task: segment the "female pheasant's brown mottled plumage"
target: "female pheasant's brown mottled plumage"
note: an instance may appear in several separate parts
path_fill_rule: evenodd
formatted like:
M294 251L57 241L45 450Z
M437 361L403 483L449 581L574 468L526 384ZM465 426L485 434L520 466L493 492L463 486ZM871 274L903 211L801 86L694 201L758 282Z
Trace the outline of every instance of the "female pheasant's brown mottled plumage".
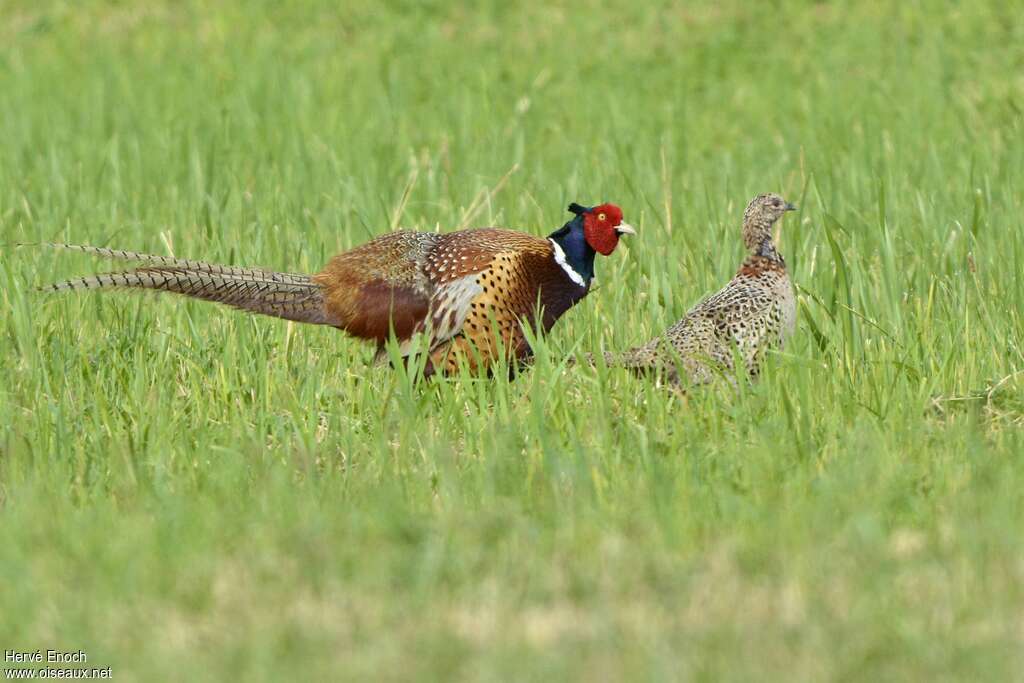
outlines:
M730 282L721 290L698 304L664 334L644 345L621 354L605 353L606 364L660 373L673 383L696 384L709 382L717 371L731 372L734 368L734 359L738 356L751 376L757 376L764 349L780 346L795 328L796 308L794 295L783 258L775 248L771 232L773 224L787 211L796 209L776 194L764 194L753 199L744 213L743 240L750 253Z
M334 257L321 272L313 276L227 266L101 248L66 245L59 246L107 257L147 262L139 269L66 281L43 289L54 291L113 288L136 288L168 291L294 321L330 325L375 343L382 351L392 332L407 356L415 348L414 339L424 338L429 355L424 373L456 371L462 358L474 370L485 370L498 359L525 359L530 355L523 324L548 331L558 318L588 293L594 249L610 254L620 233L633 232L621 219L621 210L609 204L589 209L573 204L571 208L578 216L547 239L495 228L465 230L446 234L399 231L386 234ZM567 258L562 242L572 251Z

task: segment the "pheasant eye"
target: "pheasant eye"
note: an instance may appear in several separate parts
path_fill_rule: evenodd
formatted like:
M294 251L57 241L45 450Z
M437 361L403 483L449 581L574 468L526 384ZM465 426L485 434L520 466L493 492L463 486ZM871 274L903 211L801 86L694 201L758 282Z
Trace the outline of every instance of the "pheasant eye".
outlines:
M606 220L606 214L602 212L598 214L597 219L602 222Z

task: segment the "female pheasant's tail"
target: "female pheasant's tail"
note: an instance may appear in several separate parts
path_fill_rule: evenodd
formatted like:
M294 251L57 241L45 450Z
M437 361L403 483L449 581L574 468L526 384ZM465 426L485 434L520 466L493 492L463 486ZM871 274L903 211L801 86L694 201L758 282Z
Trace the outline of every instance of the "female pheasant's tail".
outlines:
M643 347L624 352L602 352L603 360L606 367L617 367L628 368L636 370L647 368L652 362L649 355ZM583 355L583 363L592 367L596 367L598 363L596 354L589 352Z
M595 367L598 365L597 356L599 355L592 352L585 352L578 361L575 357L568 358L568 365L571 367L578 363L585 366ZM605 365L611 367L617 365L617 355L610 352L604 352L603 354Z
M65 291L125 288L165 291L223 304L252 312L300 322L333 325L337 324L326 311L322 289L309 275L276 272L255 268L228 266L98 247L64 244L48 244L48 246L91 254L107 258L140 261L148 265L128 271L108 273L68 280L39 288L40 291L59 292Z

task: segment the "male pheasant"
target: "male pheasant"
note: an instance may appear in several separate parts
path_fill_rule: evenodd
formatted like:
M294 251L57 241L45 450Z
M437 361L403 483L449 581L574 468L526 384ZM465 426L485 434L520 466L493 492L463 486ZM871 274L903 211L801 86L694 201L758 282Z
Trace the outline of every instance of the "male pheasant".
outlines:
M625 366L639 372L654 371L673 384L699 384L709 382L718 370L732 374L735 357L740 358L750 376L758 375L763 354L767 348L781 346L795 329L796 307L793 290L784 261L772 240L772 226L783 214L797 208L776 194L765 194L754 197L744 212L742 235L749 254L734 277L724 288L696 305L663 335L622 354L605 353L605 362L610 366Z
M332 258L323 270L313 276L223 265L95 247L68 245L57 246L106 257L146 262L145 267L70 280L41 288L52 291L127 288L167 291L293 321L334 326L358 338L374 342L381 353L392 331L406 357L414 350L413 338L423 337L429 354L423 374L456 371L462 357L473 372L488 371L497 360L523 361L532 354L523 330L525 324L547 332L564 313L588 294L592 280L595 254L610 255L623 234L636 234L634 229L622 221L622 209L609 203L589 208L573 203L568 208L576 216L546 238L498 228L469 229L445 234L403 230L385 234Z

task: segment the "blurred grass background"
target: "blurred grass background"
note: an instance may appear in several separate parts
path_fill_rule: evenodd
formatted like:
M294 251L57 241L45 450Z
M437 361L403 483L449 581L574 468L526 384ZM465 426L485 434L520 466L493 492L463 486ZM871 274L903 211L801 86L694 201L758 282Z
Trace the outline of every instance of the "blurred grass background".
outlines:
M0 338L0 644L9 649L81 649L121 680L325 679L832 680L1016 678L1024 665L1024 385L1022 381L1024 122L1024 23L1013 3L841 2L477 2L42 2L0 2ZM55 239L311 273L334 253L399 225L426 230L501 224L543 235L563 224L567 202L617 202L641 234L598 266L599 287L539 344L535 368L514 383L457 378L419 387L401 372L369 365L373 351L329 329L301 327L173 298L123 294L43 297L32 286L108 267L107 262L13 245ZM802 208L783 222L781 246L801 291L799 335L746 393L711 388L683 399L624 372L564 368L566 353L631 346L661 331L737 268L742 206L759 192L779 191Z

